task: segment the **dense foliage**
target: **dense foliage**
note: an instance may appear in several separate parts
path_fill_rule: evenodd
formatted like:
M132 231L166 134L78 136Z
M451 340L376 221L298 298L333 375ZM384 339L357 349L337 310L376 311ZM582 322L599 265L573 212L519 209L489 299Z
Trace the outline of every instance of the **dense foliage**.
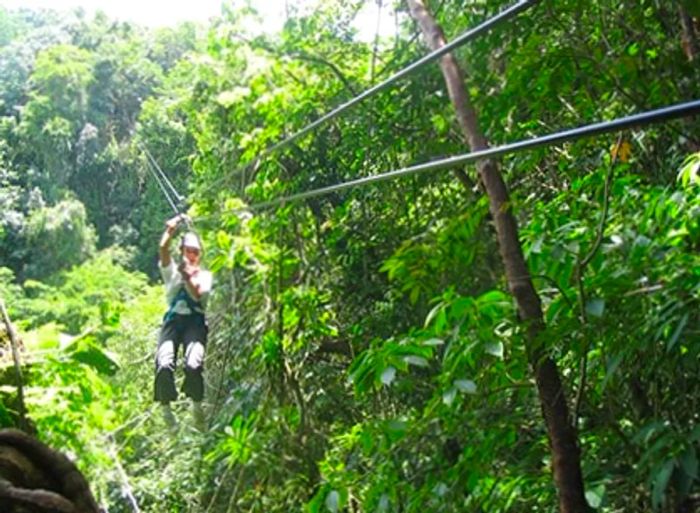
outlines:
M280 34L251 34L253 12L228 7L209 25L152 30L95 16L0 9L0 294L22 336L25 393L29 415L41 438L74 454L108 511L197 512L521 512L558 510L550 450L524 343L525 332L508 291L486 199L473 169L467 169L469 189L447 173L423 174L268 209L248 209L251 204L466 151L438 66L432 65L267 158L257 159L264 149L416 59L427 51L401 2L396 35L367 43L359 39L351 23L363 1L325 0L311 13L291 14ZM544 307L546 351L559 365L580 443L588 505L601 512L690 511L700 503L700 144L698 120L688 119L504 157L502 163L528 264ZM700 97L699 8L693 0L565 1L541 4L456 52L484 132L494 145ZM155 267L156 244L169 208L148 172L145 146L184 195L205 242L207 266L216 272L207 361L207 430L194 430L185 401L177 404L180 432L170 434L152 403L153 348L164 305ZM505 8L510 3L447 0L428 3L449 39ZM16 381L4 331L0 331L0 425L17 424Z

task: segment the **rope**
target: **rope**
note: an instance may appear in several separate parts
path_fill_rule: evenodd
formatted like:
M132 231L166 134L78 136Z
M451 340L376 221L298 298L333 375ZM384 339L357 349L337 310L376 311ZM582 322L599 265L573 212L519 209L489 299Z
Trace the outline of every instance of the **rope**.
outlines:
M477 26L465 32L446 45L430 53L401 70L375 86L367 90L314 121L295 133L265 149L253 162L235 169L220 179L215 181L208 187L204 189L204 193L208 192L220 184L223 180L242 172L250 166L256 164L322 125L328 122L363 101L385 90L401 79L415 72L427 64L436 60L455 49L477 38L502 23L516 16L539 2L539 0L522 0Z
M600 122L543 136L460 155L403 168L376 175L353 180L253 204L246 209L237 209L233 212L249 210L261 210L276 206L330 194L347 189L415 174L423 172L445 170L477 161L532 149L576 140L587 137L638 127L688 116L700 114L700 99L620 118L610 121Z

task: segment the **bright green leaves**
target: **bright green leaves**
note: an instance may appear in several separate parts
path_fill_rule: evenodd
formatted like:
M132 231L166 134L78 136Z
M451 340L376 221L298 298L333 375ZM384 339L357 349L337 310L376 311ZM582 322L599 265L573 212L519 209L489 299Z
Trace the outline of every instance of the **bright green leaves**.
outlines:
M55 45L37 55L34 71L30 79L37 98L44 96L50 99L53 108L57 109L58 114L67 118L72 122L79 122L79 118L85 115L85 110L87 106L87 88L94 79L93 72L93 56L86 50L70 45Z
M36 325L53 321L61 324L69 333L76 334L88 328L99 328L100 333L105 334L112 331L118 323L120 314L124 307L123 303L132 300L144 291L146 286L145 276L127 271L118 261L127 256L120 250L115 248L102 251L93 258L70 270L53 276L54 287L32 281L27 288L31 299L20 303L22 313L33 318Z
M448 332L458 337L460 333L459 329L463 328L465 333L472 333L480 342L484 344L488 353L499 357L503 355L503 340L508 334L508 325L513 312L511 299L503 292L496 290L488 291L477 297L463 296L456 295L453 289L448 289L440 298L436 298L436 303L427 316L425 322L425 327L430 329L438 336L443 336Z
M59 271L82 263L95 253L96 235L94 227L89 224L85 207L80 201L73 199L67 199L53 206L34 210L23 229L23 236L30 249L24 275L29 278L38 278L45 279Z
M456 269L469 269L477 255L479 247L476 243L482 221L487 212L487 203L482 199L471 205L464 214L443 224L436 224L420 236L405 241L382 265L380 270L387 273L389 279L397 284L402 292L406 293L410 302L414 304L420 299L427 300L438 294L444 284L439 280L443 276L447 276Z
M216 102L223 106L227 108L239 102L244 101L251 91L248 87L238 87L227 91L223 91L217 95Z
M454 381L451 387L442 393L442 401L447 406L451 406L458 392L470 395L473 395L477 393L477 386L474 381L465 379L459 379Z
M373 347L360 354L353 362L348 371L350 378L354 385L357 392L362 393L390 385L394 382L398 371L405 373L412 367L427 368L434 352L433 346L434 338L427 345L418 340L410 338L405 338L398 342L393 340L383 341L376 341Z
M587 501L590 507L594 509L599 509L603 504L605 496L605 492L606 488L605 483L590 487L586 490L585 495Z
M349 375L358 393L365 393L395 384L401 378L398 390L410 390L421 385L421 381L429 380L439 384L436 391L439 395L426 405L428 412L433 412L437 398L447 407L451 407L459 395L472 396L478 394L479 388L474 378L466 377L488 372L490 362L504 360L506 343L512 333L508 327L508 320L512 314L512 303L503 292L493 290L475 298L458 296L448 290L427 316L425 329L404 338L398 343L392 339L385 341L375 341L372 347L359 355L349 369ZM410 373L411 367L416 368L416 372Z
M314 497L307 505L305 511L308 513L337 513L343 510L346 505L348 498L347 490L337 490L328 485L321 487Z
M255 447L256 424L257 418L254 413L246 417L237 414L224 429L223 437L218 442L213 450L206 455L206 461L213 462L220 458L224 458L229 466L237 464L245 464L250 458Z
M280 298L283 308L283 315L282 322L284 332L294 334L294 340L286 338L284 344L297 348L311 343L316 340L338 336L334 313L328 304L330 298L328 292L319 290L314 287L298 286L287 288Z
M605 307L605 300L601 298L593 298L588 300L585 307L586 313L591 316L601 318L603 315Z
M98 342L90 337L82 337L77 341L72 343L65 349L72 359L91 367L101 374L112 376L119 370L119 366L114 355L102 348Z
M687 157L682 166L678 175L678 179L684 188L687 188L700 185L700 153L696 153Z

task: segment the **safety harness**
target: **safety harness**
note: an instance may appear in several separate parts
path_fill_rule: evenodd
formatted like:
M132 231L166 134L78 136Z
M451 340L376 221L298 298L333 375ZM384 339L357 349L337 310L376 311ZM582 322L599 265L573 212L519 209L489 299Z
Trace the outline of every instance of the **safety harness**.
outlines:
M204 318L204 309L200 301L197 301L190 296L183 285L174 297L169 306L168 311L164 314L163 323L172 320L177 315L182 315L175 312L175 306L179 301L184 300L192 313L190 315L201 317L202 321Z

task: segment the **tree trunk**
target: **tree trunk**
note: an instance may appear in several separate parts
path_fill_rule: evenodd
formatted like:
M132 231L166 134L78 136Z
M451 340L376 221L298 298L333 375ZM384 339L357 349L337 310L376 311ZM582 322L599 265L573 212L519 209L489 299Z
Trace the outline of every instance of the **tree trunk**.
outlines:
M512 211L508 192L496 162L492 160L483 160L476 165L484 188L489 198L490 210L494 222L509 289L515 299L520 319L527 325L527 353L534 375L552 452L552 465L558 493L561 513L583 513L590 510L585 499L577 435L571 421L557 363L547 355L540 338L545 328L540 299L531 280L519 240L517 223ZM452 54L446 54L440 61L441 69L465 139L472 151L486 149L488 143L478 124L477 117L465 89L458 63ZM421 0L407 0L412 17L417 21L430 49L435 50L446 44L442 30Z
M101 511L96 502L84 477L73 462L61 453L50 448L38 440L20 431L12 429L0 430L0 511L6 513L97 513Z
M2 297L0 297L0 312L10 340L11 348L15 370L16 378L18 408L19 426L24 432L30 432L30 427L26 415L26 409L24 397L23 378L19 350L19 343L13 326L8 314Z
M697 38L692 18L682 4L679 7L679 11L682 33L681 45L689 62L693 62L696 58L698 54L698 45Z

